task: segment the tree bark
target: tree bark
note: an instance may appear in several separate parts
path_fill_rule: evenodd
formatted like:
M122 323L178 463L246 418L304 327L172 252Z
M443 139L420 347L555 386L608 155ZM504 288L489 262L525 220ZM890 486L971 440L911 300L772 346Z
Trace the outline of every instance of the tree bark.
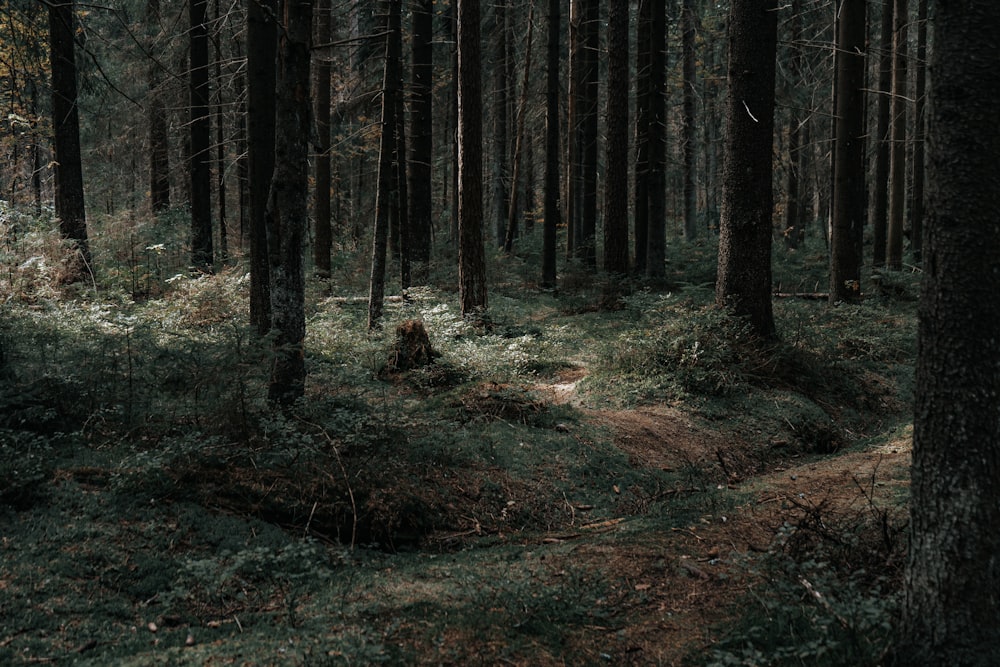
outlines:
M893 30L893 0L882 0L881 5L882 16L881 21L879 71L876 113L876 139L877 145L873 186L874 190L872 217L873 245L873 265L876 269L886 266L886 246L888 223L888 191L890 160L890 105L891 99L893 52L892 48Z
M607 101L607 159L604 200L604 271L612 275L611 280L618 281L628 272L628 106L627 102L629 89L628 0L608 0L608 76Z
M652 14L655 0L639 0L637 24L636 75L635 167L633 203L634 215L634 272L638 275L644 275L646 271L649 241L648 236L649 192L649 122L651 89L649 84Z
M555 289L557 281L557 230L560 224L559 194L560 190L560 135L559 80L560 0L549 0L546 87L546 145L542 274L541 286L545 289Z
M911 242L915 264L921 265L923 248L922 244L924 208L925 160L925 143L926 125L925 114L928 5L928 0L919 0L918 9L918 30L916 62L914 141L912 160L913 165L912 184L912 200L910 210L910 216L912 229Z
M269 389L269 400L287 407L303 396L306 376L304 353L305 321L305 284L303 254L308 222L310 111L310 84L312 3L308 1L285 0L281 35L275 113L277 131L275 145L275 169L269 195L266 219L270 265L271 327L277 334L274 341L274 356Z
M997 69L997 36L1000 32L1000 4L971 2L939 2L935 10L935 38L930 67L935 79L929 113L928 213L919 323L911 492L910 542L901 628L896 647L895 664L919 667L946 665L979 666L995 665L1000 651L1000 489L1000 412L996 408L1000 389L1000 340L995 327L1000 318L1000 274L996 266L996 250L1000 245L1000 221L996 213L996 193L1000 188L1000 133L995 120L1000 102L1000 76Z
M907 80L908 16L907 0L895 0L894 13L893 66L891 113L892 128L891 135L890 159L888 236L887 241L887 267L891 270L901 270L902 266L906 176L906 135L907 113L906 102Z
M494 11L494 24L493 28L494 48L492 68L493 72L493 122L492 129L493 159L491 165L491 178L493 211L492 215L497 248L503 247L504 243L509 203L509 173L508 118L510 57L508 39L509 33L508 0L497 0L493 3Z
M332 70L330 53L327 49L316 53L315 76L315 113L316 141L314 203L315 233L313 253L316 274L322 278L329 278L331 273L331 253L332 241L331 218L331 79ZM316 8L316 26L317 42L326 43L332 40L332 17L331 0L318 0Z
M857 301L861 299L861 268L863 261L863 231L866 209L865 184L865 144L864 140L866 9L865 0L843 0L840 9L837 44L837 105L835 111L835 126L833 216L831 228L830 291L830 302Z
M665 3L653 2L650 30L649 121L647 128L649 157L648 164L649 173L648 190L648 241L646 274L652 278L662 278L665 274L666 234L666 36Z
M87 232L80 138L75 56L75 2L69 1L48 5L50 60L52 76L52 105L55 158L55 211L62 237L72 242L78 254L67 268L65 279L70 282L81 280L91 272L91 260Z
M581 164L580 227L578 255L586 267L593 268L597 267L596 252L597 204L598 192L599 76L598 55L600 51L599 32L600 19L599 0L584 0L584 13L582 17L583 47L583 107L581 117Z
M513 250L513 244L518 235L517 220L520 212L519 187L525 150L524 144L525 120L527 109L532 59L532 48L534 21L534 6L529 7L528 20L528 28L521 91L516 113L515 130L515 141L512 165L508 213L503 248L505 253L510 254Z
M147 116L150 152L149 172L150 184L150 204L154 215L170 208L169 149L166 110L161 89L162 79L159 63L154 62L149 65L149 94L147 104ZM160 0L147 0L146 20L151 30L159 31L160 11Z
M733 0L730 7L728 33L729 61L725 143L716 302L735 315L746 319L755 334L764 339L775 337L771 297L771 239L773 200L772 163L777 27L777 1Z
M409 173L409 221L411 232L411 257L418 267L417 274L421 280L426 280L427 264L430 260L432 235L432 203L433 119L433 0L417 0L412 11L411 121Z
M682 8L681 25L682 30L683 110L683 142L682 147L684 214L684 222L685 238L689 241L696 239L699 233L697 210L696 175L697 171L696 148L696 122L695 107L697 83L696 60L696 37L697 31L696 0L684 0Z
M209 62L207 16L207 0L190 0L189 7L190 27L189 64L190 120L189 128L190 144L190 159L189 174L191 194L191 263L196 270L209 273L214 269L211 204L211 127L209 111Z
M788 163L786 183L785 217L783 234L786 249L792 250L797 249L802 239L803 226L801 220L800 190L801 144L801 128L804 122L801 112L794 108L789 110L788 125ZM801 0L792 0L789 35L788 75L792 87L802 86L802 48L800 43L802 31Z
M480 25L480 0L457 0L458 26L458 144L459 285L461 311L462 317L474 317L483 315L487 305L485 258L482 224L482 103Z
M247 0L248 135L250 212L250 320L260 335L266 334L271 326L271 308L268 241L265 221L269 190L274 171L275 149L275 112L276 64L278 37L277 0Z

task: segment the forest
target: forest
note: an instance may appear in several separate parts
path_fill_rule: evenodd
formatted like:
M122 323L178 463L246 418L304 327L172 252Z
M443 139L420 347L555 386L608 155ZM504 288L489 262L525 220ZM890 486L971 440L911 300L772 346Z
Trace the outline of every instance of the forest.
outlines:
M99 665L436 665L985 666L1000 663L1000 336L1000 225L994 198L1000 187L1000 4L951 0L222 0L6 0L0 8L0 642L0 663Z

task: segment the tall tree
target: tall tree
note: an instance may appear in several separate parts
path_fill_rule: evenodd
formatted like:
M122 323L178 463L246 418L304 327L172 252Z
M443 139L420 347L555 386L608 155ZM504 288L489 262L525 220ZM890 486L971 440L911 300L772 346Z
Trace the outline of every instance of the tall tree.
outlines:
M223 24L223 17L220 13L220 0L213 0L214 16L213 22L216 27L216 32L212 40L214 47L214 69L216 85L216 100L214 112L216 135L216 202L218 215L219 237L219 256L221 262L227 263L229 259L227 202L226 169L228 143L225 134L225 103L223 98L222 75L223 52L220 26Z
M661 278L665 273L666 245L666 42L667 29L665 11L665 3L653 1L650 27L649 64L650 73L647 82L649 86L649 122L647 127L648 157L648 237L646 274L653 278Z
M276 62L278 42L277 0L247 0L248 137L250 213L250 319L262 336L271 328L271 308L268 241L265 221L269 190L274 170L275 150L275 114Z
M683 107L683 134L682 151L683 173L684 223L685 238L690 241L696 238L698 234L696 189L696 126L695 105L697 89L696 72L696 61L697 5L696 0L683 0L681 20L682 37Z
M482 314L487 307L485 256L482 223L482 94L481 73L480 0L457 0L458 98L458 142L459 288L462 317L472 317Z
M772 338L775 334L771 297L771 241L773 198L772 173L772 156L775 92L775 66L777 35L777 0L732 0L729 13L728 36L729 61L725 143L716 301L735 315L745 318L755 333L762 338Z
M906 178L907 60L908 38L908 0L894 0L893 74L892 79L890 167L889 187L889 208L886 265L891 270L900 270L902 265Z
M419 273L424 279L431 252L432 221L433 101L433 0L416 0L412 12L411 112L410 119L410 148L408 196L411 254L413 261L417 264Z
M315 69L315 116L316 138L314 205L315 233L313 256L316 274L324 278L330 277L332 236L331 223L331 80L332 69L329 51L317 51ZM318 0L316 7L316 42L324 44L331 41L333 24L330 0Z
M207 0L189 0L190 31L189 36L189 77L190 111L189 135L190 139L190 160L189 173L191 196L191 236L192 266L199 271L211 272L213 268L213 250L211 200L211 146L209 104L209 48L207 17Z
M67 280L74 281L82 279L90 270L91 260L87 232L80 139L75 52L75 4L73 0L48 4L50 62L52 77L52 105L55 158L55 208L61 235L75 245L78 255L67 269Z
M890 163L890 136L891 129L890 116L893 52L892 46L893 32L893 0L881 0L881 21L879 51L879 69L876 114L876 146L874 180L873 186L874 192L872 215L873 247L873 266L877 268L884 267L886 262L886 246L888 223L888 190Z
M928 15L928 0L919 0L918 9L918 34L917 41L914 122L914 136L912 160L913 165L912 184L912 201L910 209L910 216L912 228L911 243L915 262L919 265L922 260L922 246L924 207L925 163L925 121L927 31Z
M304 356L305 316L305 283L303 254L308 222L310 111L310 85L312 4L310 0L285 0L280 43L275 113L276 125L274 175L270 189L266 214L270 267L271 327L276 333L268 399L282 405L290 405L304 394L306 372Z
M1000 415L996 406L1000 388L1000 340L995 329L1000 317L1000 274L996 266L1000 235L995 193L1000 189L1000 131L995 120L1000 103L1000 41L1000 4L989 2L936 2L935 36L930 65L934 82L929 114L928 215L924 247L924 269L919 314L915 412L911 477L910 541L901 629L896 648L896 664L917 667L946 665L993 666L1000 654L1000 531Z
M807 120L794 104L789 111L787 136L788 164L786 176L786 188L785 215L783 235L787 249L796 249L803 238L803 225L800 219L800 178L802 162L802 128ZM800 44L802 32L802 0L792 0L788 40L789 44L788 66L787 68L791 86L800 86L802 82L802 50Z
M634 218L634 272L639 275L644 275L646 271L648 250L649 182L650 178L649 161L649 147L650 97L653 92L650 87L651 33L653 7L658 4L652 0L639 0L637 23L636 75L635 168L633 200Z
M560 132L559 87L560 41L560 0L548 0L548 23L546 79L546 136L544 204L544 218L541 287L548 289L556 288L557 272L557 230L560 224L559 194L560 184L560 159L559 150Z
M511 253L513 249L513 244L518 235L517 222L520 212L520 189L522 165L526 151L524 137L531 78L532 62L532 47L534 28L534 6L532 3L528 13L528 28L526 40L523 74L515 121L515 137L507 220L503 247L505 253Z
M382 93L381 124L374 228L369 300L368 329L379 328L384 302L387 245L390 233L392 216L398 214L399 201L397 157L398 149L398 121L401 44L401 0L383 0L383 11L386 24L386 44Z
M830 251L830 303L859 300L861 295L861 269L863 262L863 231L866 209L865 186L865 145L864 141L866 9L866 0L843 0L840 7L836 57L837 87L835 117L833 217L831 228Z
M147 115L150 155L149 169L151 209L155 214L170 208L169 145L166 106L163 99L161 67L160 62L152 62L149 66L149 96L147 100ZM160 0L147 0L146 13L146 21L149 28L155 35L160 29Z
M581 196L582 190L582 118L584 102L583 92L585 87L584 78L583 35L582 23L584 0L569 0L568 29L568 64L566 165L565 210L567 229L567 258L575 258L578 254L582 228L580 220L582 208Z
M608 0L608 75L607 98L607 160L604 199L604 271L624 277L628 270L628 105L629 75L628 0Z
M492 3L494 12L493 39L493 97L492 101L493 117L492 133L493 153L490 176L491 180L493 209L492 213L496 239L496 247L502 247L504 243L509 203L509 116L508 112L511 62L509 41L510 33L509 0L497 0Z
M600 19L600 0L584 0L584 10L582 18L583 50L582 62L583 70L583 81L580 138L581 181L578 255L587 267L596 267L596 238L598 183L599 99L599 69L598 58L600 51L599 33Z

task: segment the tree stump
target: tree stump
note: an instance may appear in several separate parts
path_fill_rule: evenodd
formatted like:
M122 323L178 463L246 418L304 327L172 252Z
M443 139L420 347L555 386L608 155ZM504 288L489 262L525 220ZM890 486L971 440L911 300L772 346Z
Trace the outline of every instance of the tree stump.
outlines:
M418 367L430 365L438 354L432 347L425 327L421 320L406 320L398 326L395 333L395 339L385 371L389 373L398 373L407 371Z

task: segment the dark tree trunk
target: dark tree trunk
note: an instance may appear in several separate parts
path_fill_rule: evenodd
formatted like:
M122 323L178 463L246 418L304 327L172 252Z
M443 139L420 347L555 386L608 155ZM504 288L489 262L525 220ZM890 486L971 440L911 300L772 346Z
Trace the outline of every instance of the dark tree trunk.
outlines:
M512 253L514 242L518 235L517 222L520 211L519 185L521 181L521 173L525 150L524 138L532 60L532 50L534 19L534 6L529 7L528 20L528 29L526 43L523 73L520 96L517 107L515 127L515 144L512 165L511 182L507 222L503 247L505 253Z
M222 94L222 60L221 35L217 32L213 40L215 56L214 69L217 91L215 110L216 136L216 195L219 231L219 249L220 261L226 264L229 259L227 209L226 168L226 148L224 102ZM221 25L220 6L219 0L214 0L214 22L216 26Z
M598 192L599 76L598 56L600 51L599 32L600 19L599 0L585 0L582 20L583 42L583 85L583 108L581 116L581 195L580 228L578 254L588 268L597 267L596 252L597 203Z
M865 0L842 0L838 25L836 65L837 75L837 105L835 111L834 184L830 252L830 302L859 301L861 296L861 268L863 261L863 229L866 211L864 143L866 7Z
M907 0L895 0L894 15L893 68L891 114L892 123L890 157L888 238L886 266L891 270L901 270L902 266L906 176L906 132L907 114L906 105L907 75L908 21Z
M408 210L407 173L407 143L405 110L402 74L402 45L401 8L400 16L395 19L389 36L397 42L393 49L398 57L395 104L396 140L396 149L393 155L393 163L395 178L395 196L392 203L394 207L392 215L398 230L398 257L400 273L401 289L408 290L411 284L411 258L410 253L411 239Z
M400 24L401 0L385 0L382 6L386 22L386 44L382 93L381 125L375 214L369 300L368 328L372 330L380 327L384 301L386 269L386 257L393 215L398 213L398 172L396 161L398 151L397 138L398 122L397 118L400 74Z
M648 241L646 274L652 278L662 278L665 274L666 234L666 36L665 3L653 2L652 19L650 29L649 122L647 128L649 178L648 185Z
M315 76L315 110L316 142L314 203L315 233L313 253L316 274L322 278L329 278L331 273L331 250L332 242L331 219L331 79L332 72L330 51L325 49L316 53ZM331 0L317 0L316 32L318 44L332 41L332 19Z
M689 241L693 240L699 235L699 227L697 219L696 166L696 124L695 105L697 85L696 74L696 0L684 0L682 10L682 45L683 59L682 63L683 77L683 143L682 147L683 173L684 220L685 238Z
M881 7L882 14L881 21L878 90L876 110L876 138L877 146L874 177L874 197L872 215L873 249L873 266L877 268L884 267L886 262L886 244L888 224L888 189L890 165L890 110L892 79L893 0L883 0Z
M581 217L582 205L582 118L584 103L583 93L585 85L583 75L585 71L583 49L583 4L586 0L569 0L568 37L569 54L568 59L567 123L566 195L567 257L571 259L578 256L582 233Z
M508 39L508 0L498 0L493 3L495 20L493 28L494 41L493 66L493 124L492 128L493 154L491 177L493 212L492 214L497 248L502 247L504 242L509 203L508 190L508 99L510 59Z
M262 336L271 328L271 310L268 248L265 217L270 186L274 170L275 148L275 111L276 65L278 26L276 20L276 0L248 0L247 21L248 117L248 139L250 211L250 319Z
M163 100L161 66L158 62L149 65L149 94L147 102L147 116L150 152L149 174L150 180L150 198L151 208L154 214L167 210L170 206L169 149L166 109ZM160 12L160 0L147 0L146 18L151 30L159 30Z
M87 232L79 126L75 55L75 3L71 0L67 2L48 4L50 62L52 77L52 105L55 157L55 209L61 235L75 244L78 255L67 268L66 280L73 282L83 279L91 270L91 260Z
M785 217L783 234L786 248L790 250L798 248L802 232L800 196L801 137L802 114L797 109L791 108L788 119L788 163L786 185ZM792 0L790 22L789 39L788 74L791 86L795 87L803 85L802 72L802 52L800 44L802 29L801 0Z
M644 275L646 271L649 240L648 235L649 193L649 151L650 87L650 62L652 14L655 0L639 0L639 7L637 23L636 85L635 156L634 197L633 203L634 215L634 270L637 275Z
M559 85L560 0L549 0L548 7L547 67L546 76L546 141L542 275L541 286L546 289L555 289L557 280L557 229L560 224L559 196L560 188L560 132Z
M918 9L918 31L916 60L915 105L914 113L915 117L914 145L912 159L913 164L912 197L910 216L912 228L911 243L915 264L921 265L923 248L922 244L924 207L925 163L925 112L928 0L919 0Z
M1000 4L989 2L939 2L936 6L934 47L930 64L934 83L929 111L928 217L924 243L924 271L920 306L911 486L910 545L901 625L894 664L915 667L954 665L985 667L995 665L1000 652L1000 495L1000 411L996 410L1000 386L1000 307L996 249L1000 246L1000 220L996 212L996 193L1000 187L1000 135L995 114L1000 104L1000 76L997 69L997 36L1000 32Z
M412 12L411 120L408 200L411 248L410 252L412 259L418 266L418 275L421 280L426 280L427 264L430 260L432 233L432 205L433 117L433 47L433 0L417 0Z
M718 305L747 320L755 334L765 339L775 336L771 297L771 241L773 198L772 179L772 161L777 15L777 1L733 0L730 7L728 33L729 58L726 127L716 300Z
M304 355L305 320L305 284L303 254L308 221L310 112L310 82L312 6L310 2L289 2L285 3L279 51L280 56L275 100L276 138L274 176L270 190L266 215L270 267L271 327L277 333L274 343L274 358L269 389L269 399L281 405L290 405L303 396L306 374Z
M458 121L459 273L459 287L462 317L471 317L482 315L487 306L485 259L483 235L482 176L482 106L480 24L480 0L457 0L458 14Z
M211 127L209 111L209 60L207 18L207 0L189 0L190 24L189 86L190 90L190 165L189 172L191 195L191 261L194 268L199 271L212 273L214 262L213 249L211 205Z
M628 0L609 0L608 19L608 78L607 101L607 159L604 200L604 270L608 273L623 277L628 272L628 103L629 79Z

